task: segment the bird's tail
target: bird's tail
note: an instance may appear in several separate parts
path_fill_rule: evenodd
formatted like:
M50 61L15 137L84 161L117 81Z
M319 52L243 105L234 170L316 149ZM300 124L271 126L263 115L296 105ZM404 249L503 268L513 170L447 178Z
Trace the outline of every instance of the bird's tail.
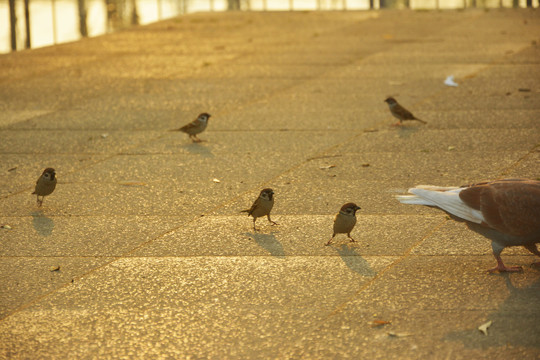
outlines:
M457 217L476 223L481 223L484 219L480 211L470 207L463 202L459 196L459 193L465 188L453 187L442 187L425 185L421 185L410 189L408 192L413 195L400 195L396 196L397 200L404 204L409 204L433 206L438 207Z
M240 213L245 213L243 212L249 213L250 209L248 209L240 211Z

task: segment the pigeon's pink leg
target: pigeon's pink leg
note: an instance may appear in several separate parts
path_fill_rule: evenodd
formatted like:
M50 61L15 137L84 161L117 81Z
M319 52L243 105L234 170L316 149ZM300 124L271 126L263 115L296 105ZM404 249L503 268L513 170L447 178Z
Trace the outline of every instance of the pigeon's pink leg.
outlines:
M495 255L498 264L497 267L488 270L489 273L497 272L518 272L523 271L522 267L518 266L516 266L506 267L503 262L500 256L501 255Z

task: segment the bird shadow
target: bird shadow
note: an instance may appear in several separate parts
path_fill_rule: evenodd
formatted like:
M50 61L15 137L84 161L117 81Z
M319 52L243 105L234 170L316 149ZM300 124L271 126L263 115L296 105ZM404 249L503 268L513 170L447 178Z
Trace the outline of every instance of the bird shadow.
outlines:
M191 143L184 145L183 144L183 148L191 154L198 155L200 155L204 157L214 157L214 155L208 146L203 143L201 143L191 142Z
M540 304L540 279L529 286L522 288L515 288L510 279L512 274L506 273L498 275L505 280L506 287L509 291L509 295L497 310L486 316L486 321L492 321L492 325L488 329L488 337L481 333L477 328L480 324L474 324L474 327L465 330L449 332L444 338L445 341L455 341L460 342L467 348L471 348L486 349L492 347L508 346L508 345L532 348L540 348L540 343L538 340L538 334L540 334L540 324L538 320L540 317L540 308L534 304Z
M30 214L33 217L32 224L34 228L38 233L40 235L46 237L51 235L54 227L54 222L52 219L45 216L42 211L35 211Z
M419 131L419 126L409 125L403 125L401 126L396 126L398 132L398 136L401 138L408 138L413 135L417 132Z
M267 234L257 233L250 232L252 233L246 233L244 234L253 239L256 243L271 254L272 256L277 257L284 258L285 256L284 250L282 244L278 241L273 233Z
M367 261L359 254L357 252L356 248L351 247L347 244L342 244L337 250L339 255L347 267L353 271L363 276L368 276L372 277L376 275L376 273L371 267Z

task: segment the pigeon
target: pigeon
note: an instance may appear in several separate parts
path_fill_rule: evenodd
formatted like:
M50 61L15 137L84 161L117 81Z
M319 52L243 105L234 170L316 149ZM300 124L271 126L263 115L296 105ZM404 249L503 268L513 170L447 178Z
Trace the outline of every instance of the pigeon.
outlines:
M396 197L401 203L433 206L438 207L459 218L466 220L470 228L492 240L493 255L497 261L497 266L488 272L509 272L522 271L521 267L515 266L509 267L505 266L501 258L501 253L505 247L522 246L535 255L540 256L540 252L536 244L540 243L540 181L516 178L495 180L457 187L417 186L408 190L413 195L402 195ZM540 265L539 261L533 265Z

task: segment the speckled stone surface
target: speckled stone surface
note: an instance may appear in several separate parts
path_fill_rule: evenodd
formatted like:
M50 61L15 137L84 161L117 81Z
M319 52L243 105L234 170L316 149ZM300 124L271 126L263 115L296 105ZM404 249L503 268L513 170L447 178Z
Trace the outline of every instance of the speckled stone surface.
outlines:
M499 177L540 178L540 19L533 10L469 10L462 11L286 12L199 13L77 42L0 56L0 233L0 358L24 359L97 358L430 359L537 359L540 355L540 268L530 266L534 257L521 247L504 250L505 263L524 266L523 273L486 274L495 263L488 239L435 208L402 205L393 198L416 184L457 185ZM332 246L323 246L331 238L333 217L344 203L353 201L361 207L351 243L345 235L337 235ZM259 217L255 233L252 220L244 213L265 186L275 189L274 225ZM47 166L57 169L58 186L39 209L32 193L36 179ZM193 144L184 133L167 131L191 122L201 111L213 114L201 143ZM383 100L391 95L428 124L411 123L397 128ZM443 81L452 74L459 87L444 86ZM477 327L491 321L486 336Z

